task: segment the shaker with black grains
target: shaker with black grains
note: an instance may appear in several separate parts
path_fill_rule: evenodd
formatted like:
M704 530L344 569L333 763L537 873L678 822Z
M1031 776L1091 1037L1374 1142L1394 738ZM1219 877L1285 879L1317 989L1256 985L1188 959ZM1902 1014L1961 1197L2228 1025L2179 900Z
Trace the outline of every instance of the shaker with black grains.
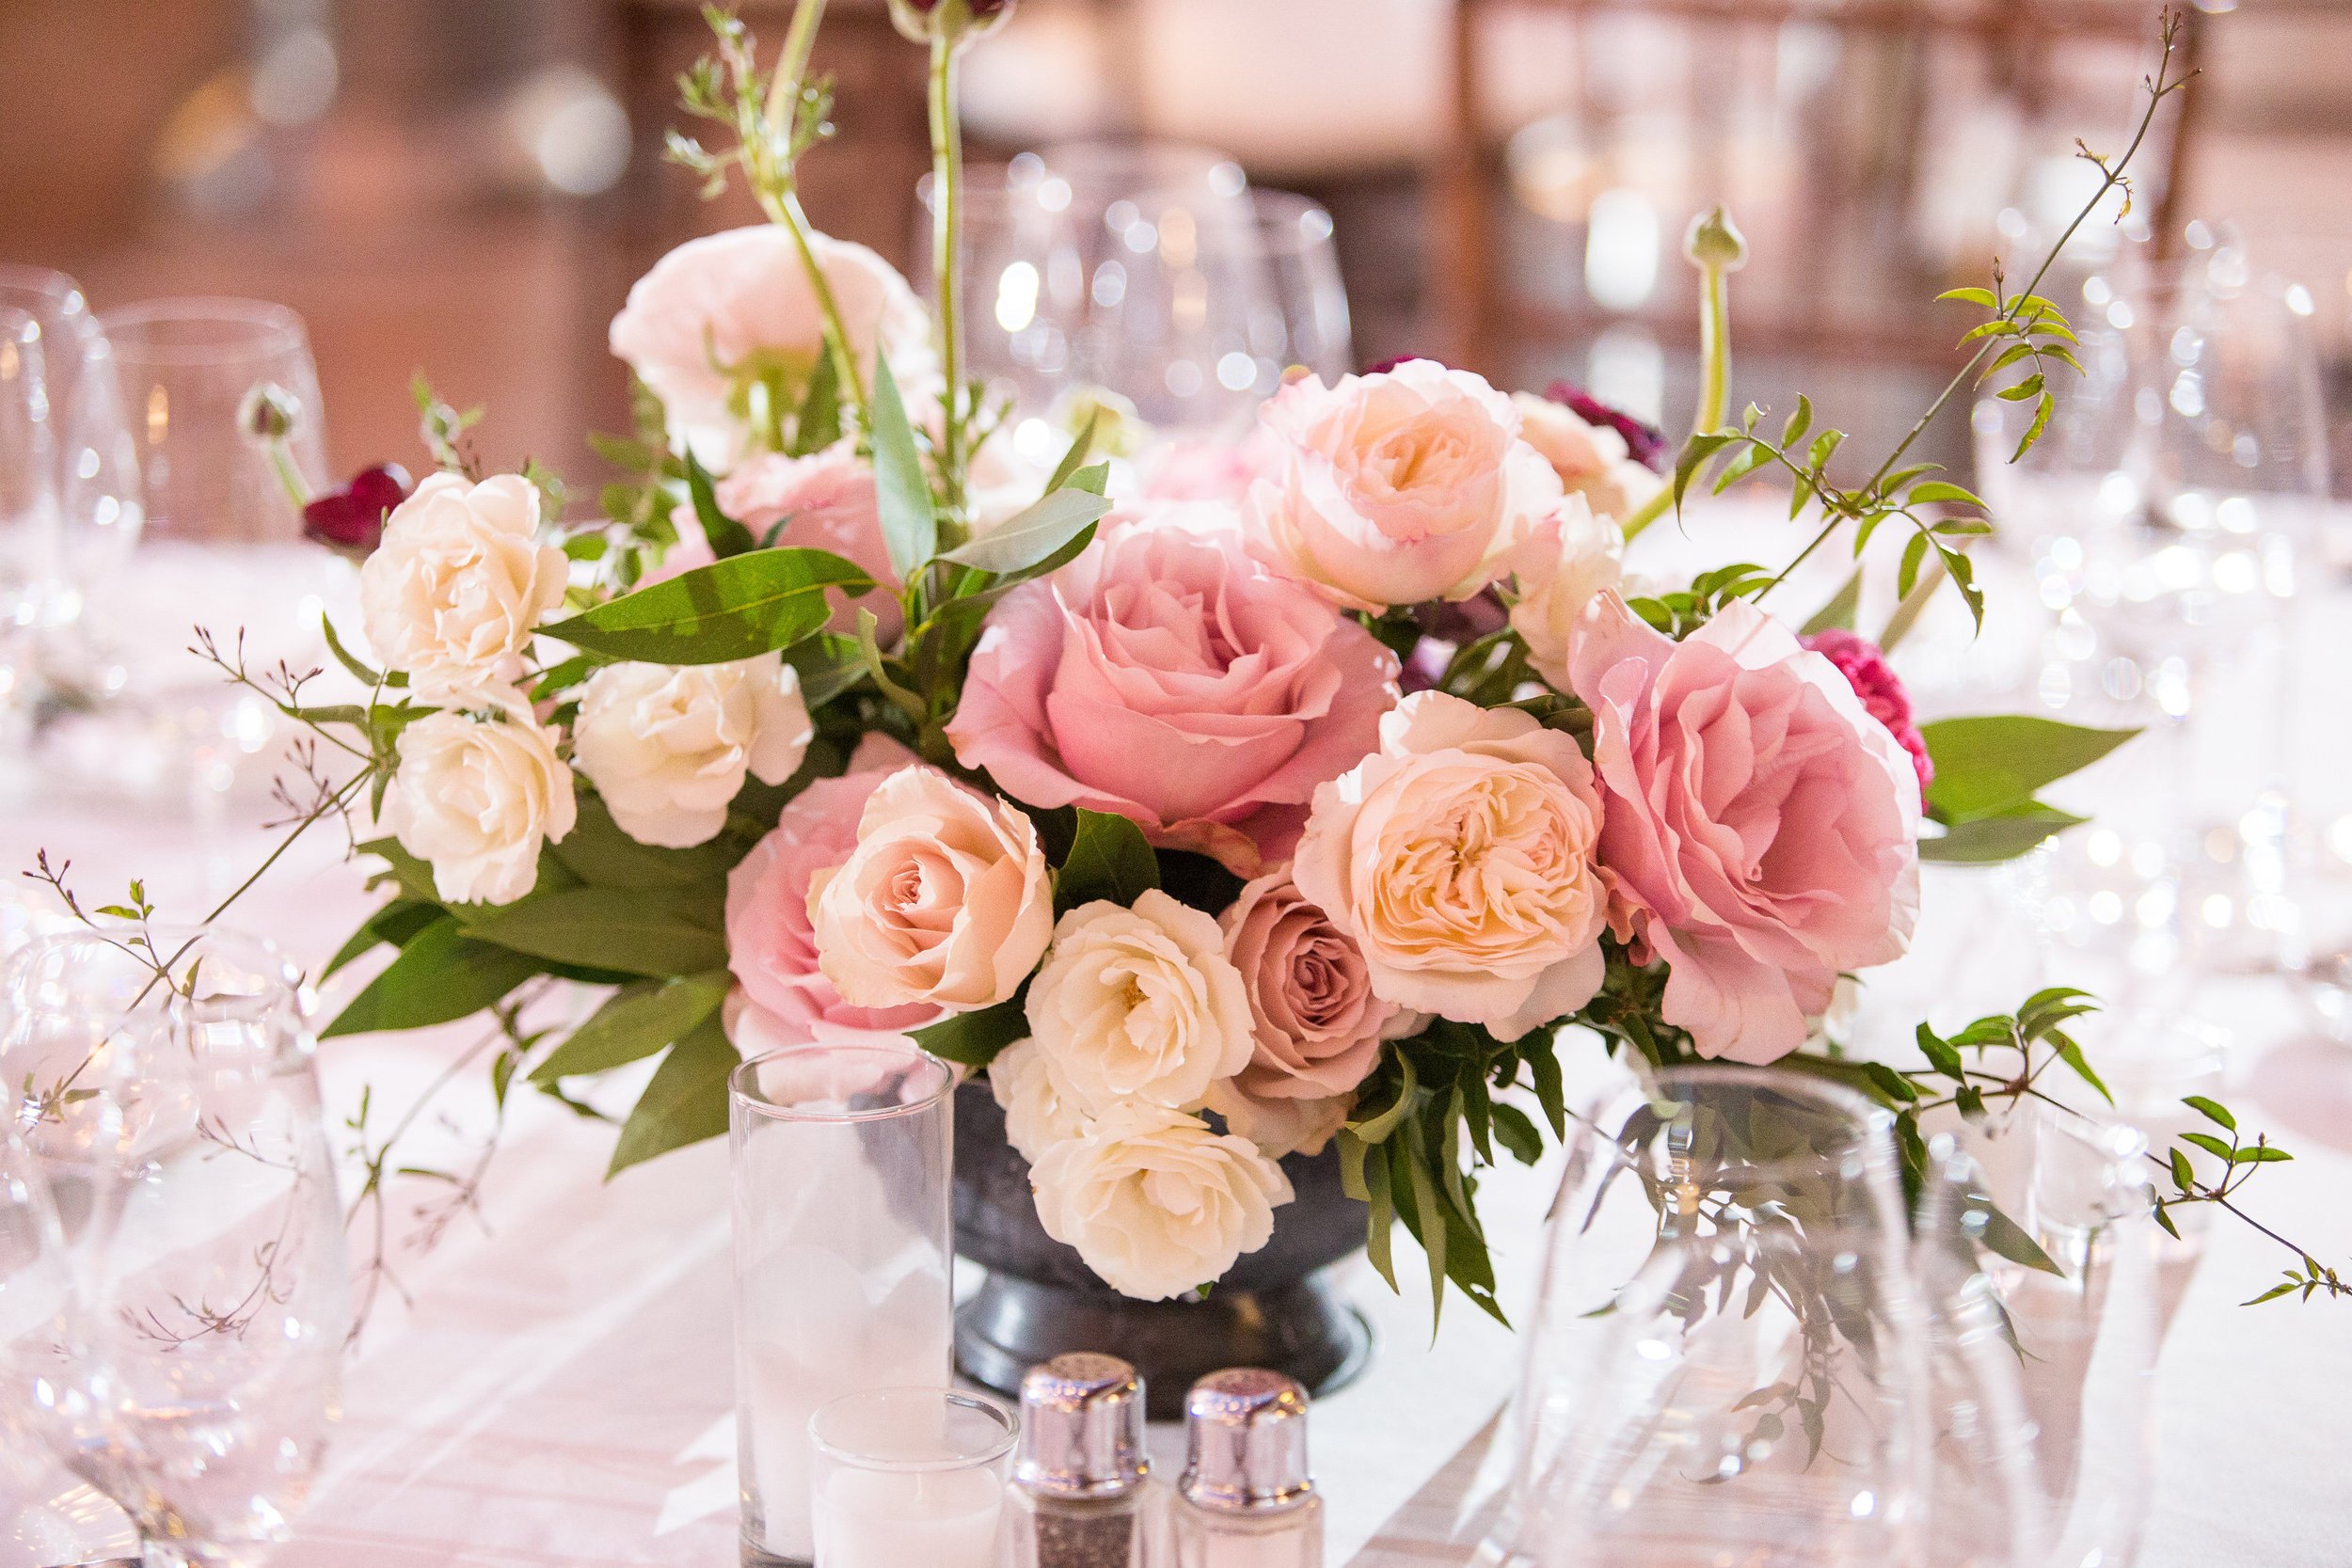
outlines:
M1113 1356L1076 1353L1058 1356L1029 1370L1023 1383L1021 1444L1010 1496L1014 1568L1156 1568L1155 1544L1162 1529L1158 1490L1151 1484L1144 1443L1144 1389L1131 1364Z

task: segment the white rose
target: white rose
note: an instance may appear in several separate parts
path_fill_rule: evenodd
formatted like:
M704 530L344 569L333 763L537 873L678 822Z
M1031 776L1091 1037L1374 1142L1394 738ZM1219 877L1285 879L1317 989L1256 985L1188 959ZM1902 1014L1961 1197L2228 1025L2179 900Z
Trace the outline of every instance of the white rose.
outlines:
M1623 534L1614 518L1597 515L1583 495L1570 495L1552 519L1557 549L1543 562L1523 564L1518 574L1518 596L1510 612L1510 624L1527 644L1531 664L1561 692L1568 689L1568 664L1577 620L1593 597L1622 583Z
M1052 947L1025 999L1032 1037L1061 1093L1095 1115L1137 1101L1184 1111L1200 1105L1213 1084L1248 1067L1255 1047L1254 1022L1244 980L1224 951L1223 934L1215 918L1153 889L1143 894L1130 910L1101 900L1069 911L1054 928Z
M437 895L449 902L503 904L521 898L535 886L541 845L563 840L577 817L572 773L558 753L558 731L538 725L520 692L497 694L487 706L439 711L405 726L398 738L398 768L382 818L405 849L432 864Z
M1086 1121L1076 1103L1064 1098L1055 1086L1043 1058L1032 1042L1025 1039L1002 1051L988 1066L988 1079L993 1097L1005 1112L1008 1142L1032 1164L1051 1146L1080 1135Z
M1274 1208L1292 1199L1294 1192L1285 1174L1245 1137L1216 1133L1197 1117L1150 1105L1123 1105L1089 1122L1078 1137L1054 1143L1033 1165L1032 1181L1040 1220L1049 1236L1075 1248L1094 1274L1123 1294L1144 1300L1173 1298L1219 1278L1241 1255L1262 1248L1272 1236Z
M573 729L575 764L595 785L622 829L640 843L681 848L707 842L720 832L748 773L771 784L783 784L799 768L814 733L794 670L772 653L732 663L679 668L628 662L600 669L586 684Z
M504 667L528 646L537 624L561 603L566 581L566 562L561 550L535 543L540 499L536 486L516 475L500 475L474 484L456 474L437 473L427 478L386 520L381 543L360 569L360 603L366 633L375 652L390 669L408 673L414 690L428 697L470 691L507 675Z
M1568 493L1584 495L1597 515L1621 521L1649 502L1664 485L1665 479L1631 457L1626 436L1616 429L1588 422L1571 408L1534 394L1518 391L1511 399L1521 416L1521 437L1545 457Z
M963 787L934 768L913 765L885 779L868 798L860 819L857 845L843 863L812 879L809 907L820 970L847 1004L859 1008L927 1004L959 1011L988 1006L1011 997L1043 954L1053 925L1050 872L1031 820L1016 807Z

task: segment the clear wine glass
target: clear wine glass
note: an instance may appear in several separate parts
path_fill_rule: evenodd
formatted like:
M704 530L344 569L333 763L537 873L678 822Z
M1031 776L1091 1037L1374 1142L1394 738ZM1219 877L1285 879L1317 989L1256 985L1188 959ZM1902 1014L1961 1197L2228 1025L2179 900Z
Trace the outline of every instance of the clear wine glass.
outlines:
M33 688L34 643L46 615L45 604L56 572L57 522L50 403L40 325L24 310L0 306L0 717L17 707Z
M1260 361L1259 395L1272 395L1289 367L1304 367L1330 384L1355 368L1350 310L1334 242L1335 227L1330 212L1307 198L1291 193L1260 189L1250 194L1271 310L1251 325L1251 350Z
M1698 1562L1861 1564L1910 1560L1924 1525L1926 1357L1920 1299L1909 1275L1906 1225L1888 1115L1847 1089L1746 1068L1668 1069L1596 1105L1570 1128L1567 1171L1554 1210L1540 1306L1528 1330L1528 1372L1505 1430L1516 1474L1475 1560L1512 1568Z
M92 1422L74 1431L66 1456L74 1469L116 1499L140 1528L149 1561L234 1568L260 1561L285 1534L315 1475L338 1406L338 1367L350 1323L348 1273L333 1167L317 1090L300 975L269 945L224 932L168 933L125 928L41 939L0 968L0 1074L17 1092L17 1122L52 1191L81 1302L75 1349L88 1378L108 1391Z

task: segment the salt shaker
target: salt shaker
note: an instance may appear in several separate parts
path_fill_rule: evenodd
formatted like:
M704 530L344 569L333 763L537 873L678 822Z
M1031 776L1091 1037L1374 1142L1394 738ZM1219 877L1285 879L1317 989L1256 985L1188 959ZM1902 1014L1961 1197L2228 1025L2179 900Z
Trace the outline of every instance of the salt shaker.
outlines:
M1186 1399L1187 1461L1172 1511L1173 1568L1323 1568L1323 1499L1315 1493L1307 1464L1307 1394L1295 1381L1272 1371L1242 1368L1215 1373L1195 1384Z
M1159 1533L1144 1444L1145 1405L1142 1386L1132 1365L1110 1355L1072 1353L1032 1368L1022 1383L1022 1439L1010 1494L1014 1568L1151 1568L1150 1545Z

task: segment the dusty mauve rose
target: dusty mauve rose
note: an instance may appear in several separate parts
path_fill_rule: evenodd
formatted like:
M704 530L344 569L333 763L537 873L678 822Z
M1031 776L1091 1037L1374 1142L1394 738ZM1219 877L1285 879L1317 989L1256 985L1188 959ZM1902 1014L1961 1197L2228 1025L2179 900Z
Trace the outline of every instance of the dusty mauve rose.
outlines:
M1843 673L1868 713L1885 726L1911 757L1924 800L1934 775L1932 761L1915 721L1908 692L1876 643L1850 630L1832 628L1800 639L1804 646L1829 659Z
M792 237L777 225L762 224L693 239L671 251L631 287L625 307L610 325L609 345L663 403L674 440L684 438L713 467L729 466L746 443L741 399L746 386L769 373L791 386L804 383L823 351L823 316ZM870 386L879 343L919 419L923 392L938 380L927 313L902 277L877 254L863 245L815 233L812 247L839 307L861 377Z
M389 669L409 673L413 689L421 696L462 695L505 679L540 622L561 603L568 566L560 549L536 543L541 497L536 487L517 475L501 475L474 483L456 474L436 473L389 515L380 544L360 568L360 606L369 642Z
M899 588L882 532L875 480L870 465L857 456L853 442L845 442L803 458L763 451L746 458L713 486L720 512L744 526L756 540L767 541L772 529L777 546L826 549L861 566L880 587L855 601L836 590L827 590L834 609L828 626L837 633L853 634L859 607L872 609L878 617L878 637L886 646L899 631L903 614L897 597ZM691 505L681 504L672 515L682 539L644 580L658 582L714 560Z
M761 839L729 874L725 911L729 966L749 1001L787 1024L806 1027L820 1023L858 1031L898 1034L937 1021L941 1010L933 1005L865 1009L846 1003L820 969L808 898L816 875L841 865L856 847L858 826L867 800L887 776L914 760L905 748L877 732L862 739L845 776L813 781L783 808L776 828Z
M1631 453L1621 424L1591 421L1570 405L1526 393L1517 393L1512 400L1521 415L1524 439L1544 456L1569 494L1585 497L1596 515L1622 521L1651 500L1664 485L1665 480Z
M1300 892L1285 869L1249 882L1219 919L1228 956L1244 979L1254 1026L1252 1056L1229 1085L1233 1095L1251 1101L1331 1101L1356 1088L1377 1063L1383 1029L1397 1009L1373 993L1368 968L1355 942ZM1236 1124L1235 1129L1264 1146L1270 1139ZM1212 1101L1233 1122L1235 1114Z
M1281 443L1279 470L1252 486L1248 503L1250 546L1261 558L1346 608L1372 611L1437 597L1469 597L1501 575L1529 529L1549 515L1563 495L1560 482L1546 461L1520 438L1521 415L1512 402L1476 375L1410 359L1383 373L1343 377L1332 388L1311 376L1288 384L1263 405L1260 418Z
M1147 1300L1176 1297L1221 1277L1241 1255L1260 1249L1272 1236L1274 1207L1291 1201L1294 1191L1283 1171L1243 1136L1216 1133L1199 1117L1148 1104L1124 1105L1088 1122L1079 1136L1050 1144L1031 1171L1039 1218L1049 1236L1075 1248L1096 1275L1125 1295Z
M1025 1008L1032 1037L1060 1095L1094 1117L1120 1105L1147 1102L1187 1111L1201 1103L1212 1085L1239 1071L1251 1058L1252 1020L1243 980L1226 957L1216 920L1155 889L1143 893L1130 909L1098 900L1067 911L1054 927L1053 943L1027 993Z
M1601 840L1615 924L1670 962L1662 1016L1691 1032L1700 1053L1760 1065L1802 1045L1809 1018L1828 1007L1838 973L1888 962L1904 952L1916 917L1919 796L1910 758L1883 726L1871 719L1838 669L1746 600L1734 600L1679 644L1649 627L1613 592L1590 606L1572 659L1573 689L1595 712L1594 761L1608 798Z
M1226 508L1163 508L1110 527L1089 551L1048 578L1015 589L991 613L947 734L962 765L986 771L1009 796L1042 809L1071 804L1128 816L1160 846L1211 852L1244 876L1290 852L1316 784L1338 776L1376 742L1378 716L1393 699L1396 661L1369 633L1311 593L1250 561Z
M1337 782L1321 786L1291 871L1299 890L1357 942L1376 995L1398 1006L1485 1026L1508 1041L1579 1008L1597 991L1605 970L1598 943L1607 910L1595 859L1602 815L1590 767L1574 740L1516 709L1486 710L1440 691L1411 695L1381 722L1381 750Z
M1009 999L1041 957L1054 928L1050 872L1031 820L1009 802L986 798L929 767L912 766L887 776L869 796L860 816L856 846L842 865L812 876L809 909L821 971L845 1001L855 1006L880 1008L923 1005L961 1012Z

